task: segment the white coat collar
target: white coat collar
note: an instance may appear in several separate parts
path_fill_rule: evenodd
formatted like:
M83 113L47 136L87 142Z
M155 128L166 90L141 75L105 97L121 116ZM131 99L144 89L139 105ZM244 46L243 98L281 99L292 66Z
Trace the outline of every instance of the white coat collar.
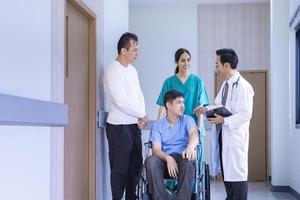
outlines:
M231 85L236 82L237 82L237 81L240 77L240 73L237 71L235 71L234 75L229 79L227 81L229 85Z

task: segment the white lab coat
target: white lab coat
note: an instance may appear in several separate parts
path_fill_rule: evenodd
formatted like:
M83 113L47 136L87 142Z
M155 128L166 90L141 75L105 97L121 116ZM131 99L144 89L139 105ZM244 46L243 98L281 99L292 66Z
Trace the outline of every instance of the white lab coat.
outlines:
M250 83L243 78L237 70L234 75L227 81L229 85L227 98L225 107L230 111L231 111L233 115L224 118L224 123L222 127L222 156L224 177L224 181L229 181L233 182L238 181L246 181L248 176L248 158L249 136L249 130L250 120L252 116L254 91ZM220 105L222 98L222 92L225 82L225 80L223 84L215 99L215 104Z

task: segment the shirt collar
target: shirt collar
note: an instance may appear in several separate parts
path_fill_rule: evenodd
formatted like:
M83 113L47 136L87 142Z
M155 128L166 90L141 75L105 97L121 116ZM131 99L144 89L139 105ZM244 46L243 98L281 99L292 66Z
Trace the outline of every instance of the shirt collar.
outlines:
M184 114L182 114L173 126L170 125L172 124L168 121L167 117L164 117L163 119L166 124L171 127L174 127L179 123L180 123L180 122L183 118Z
M227 79L228 84L232 85L234 83L239 79L240 75L241 74L237 71L236 70L234 74L228 81Z

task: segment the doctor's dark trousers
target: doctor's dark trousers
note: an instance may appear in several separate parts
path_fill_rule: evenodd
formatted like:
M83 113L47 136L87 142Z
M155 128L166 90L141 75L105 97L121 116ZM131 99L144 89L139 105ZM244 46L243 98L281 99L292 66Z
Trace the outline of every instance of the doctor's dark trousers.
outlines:
M140 170L142 166L142 153L141 134L141 130L137 126L137 124L121 125L115 125L107 123L106 126L106 133L108 141L109 149L109 157L111 173L110 177L111 183L112 196L114 200L121 200L126 189L126 194L125 196L126 200L135 200L136 196L135 191L139 176Z
M224 181L225 188L226 192L227 195L226 200L247 200L248 186L247 181L243 181L235 182ZM224 179L223 163L222 158L222 128L219 133L219 151L221 167L223 178Z

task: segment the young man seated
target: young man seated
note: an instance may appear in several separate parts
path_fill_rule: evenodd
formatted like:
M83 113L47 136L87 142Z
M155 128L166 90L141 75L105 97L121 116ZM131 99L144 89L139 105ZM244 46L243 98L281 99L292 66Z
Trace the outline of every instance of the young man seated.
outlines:
M182 94L174 89L165 94L164 99L164 103L167 113L166 117L154 123L151 132L149 140L152 142L152 155L145 161L147 178L149 185L149 191L153 200L164 200L168 199L167 194L164 188L164 178L172 177L178 179L177 196L177 200L187 200L191 198L193 181L195 176L195 165L194 161L197 155L196 149L199 139L197 125L192 117L184 114L184 98Z

